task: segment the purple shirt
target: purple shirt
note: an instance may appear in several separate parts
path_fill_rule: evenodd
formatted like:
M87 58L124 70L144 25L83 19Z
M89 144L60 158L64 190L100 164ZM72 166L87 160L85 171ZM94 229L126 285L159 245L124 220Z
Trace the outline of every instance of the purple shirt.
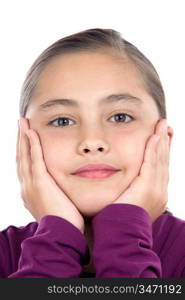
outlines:
M83 273L83 266L89 262L90 258L88 246L84 234L71 223L61 217L49 215L44 217L38 222L32 222L25 226L18 227L10 226L0 232L0 277L6 278L29 277L68 278L86 277L109 278L118 277L149 278L176 278L185 277L185 221L175 217L171 213L162 214L153 222L146 210L138 206L130 204L110 204L97 214L92 220L92 224L94 240L92 253L96 274Z

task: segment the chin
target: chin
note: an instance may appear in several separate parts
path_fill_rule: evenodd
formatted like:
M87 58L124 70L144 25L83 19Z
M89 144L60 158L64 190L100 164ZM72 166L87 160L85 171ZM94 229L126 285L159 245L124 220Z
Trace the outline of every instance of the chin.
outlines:
M71 201L75 204L76 207L79 211L84 217L92 217L96 215L98 213L104 208L110 204L112 204L116 199L114 201L114 198L111 198L111 200L106 197L105 197L101 200L100 198L96 200L94 198L92 199L80 199L79 203L76 198L75 201ZM105 200L106 198L106 202Z
M66 195L73 203L82 215L88 217L93 217L107 206L115 202L119 197L127 188L133 179L133 172L127 173L126 170L123 174L123 172L118 173L114 178L112 176L103 182L99 181L95 182L87 181L78 179L73 176L66 177L64 176L61 180L61 176L57 174L60 179L57 183ZM54 177L57 178L57 176Z
M103 209L103 207L101 208L98 210L99 209L94 209L90 208L85 210L84 209L80 210L82 209L78 209L79 211L83 216L84 217L93 217L99 212Z

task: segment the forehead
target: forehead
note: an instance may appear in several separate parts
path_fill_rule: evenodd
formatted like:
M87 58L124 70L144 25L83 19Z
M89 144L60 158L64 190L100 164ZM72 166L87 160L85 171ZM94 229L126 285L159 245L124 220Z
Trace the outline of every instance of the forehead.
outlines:
M58 89L63 91L71 87L80 89L83 88L84 90L89 87L97 90L100 87L111 85L116 87L124 84L123 88L133 88L137 86L139 87L143 84L139 73L135 67L128 59L119 57L114 54L100 53L88 53L80 53L66 54L61 56L55 57L50 61L46 65L42 71L38 79L37 88L37 93L42 92L46 90L50 91L53 89Z
M141 77L138 71L131 61L130 61L125 57L120 57L113 54L97 52L93 53L85 52L83 53L79 53L67 54L60 56L52 58L46 65L42 71L39 77L38 81L38 85L41 90L42 87L46 88L46 84L50 83L48 88L51 88L54 82L59 83L63 85L72 83L73 84L76 82L78 85L82 81L89 84L98 86L98 83L104 83L111 82L114 84L125 81L126 82L130 81L130 83L141 83Z
M67 54L53 58L44 68L40 75L34 94L33 100L37 98L37 103L42 104L48 100L60 98L75 99L80 102L89 103L93 102L94 103L113 94L125 94L133 96L133 97L142 99L143 104L147 101L154 101L147 92L141 75L133 63L123 56L122 57L115 53L99 52L92 53L85 52L83 53Z

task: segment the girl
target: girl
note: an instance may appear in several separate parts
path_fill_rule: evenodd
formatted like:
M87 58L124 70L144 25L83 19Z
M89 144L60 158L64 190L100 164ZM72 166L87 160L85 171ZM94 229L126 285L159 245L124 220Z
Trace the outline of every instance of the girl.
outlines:
M10 226L0 233L0 276L9 278L22 277L166 277L183 277L185 273L185 262L183 242L185 231L185 221L174 217L166 208L168 199L169 163L169 153L174 130L166 124L165 98L159 77L150 61L133 45L121 37L120 33L114 30L97 28L80 32L59 40L45 50L35 61L28 72L21 91L20 108L20 118L17 145L17 172L21 187L21 195L24 205L37 221L21 227Z

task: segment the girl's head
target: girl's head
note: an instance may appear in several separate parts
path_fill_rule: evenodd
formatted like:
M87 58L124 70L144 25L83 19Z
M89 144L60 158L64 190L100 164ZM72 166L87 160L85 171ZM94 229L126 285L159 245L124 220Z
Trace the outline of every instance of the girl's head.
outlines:
M31 128L35 130L39 135L48 172L52 175L56 182L84 216L92 216L119 197L138 174L143 160L146 143L148 139L153 133L158 120L166 117L165 97L159 77L151 62L134 46L122 38L117 31L109 29L89 29L59 40L45 50L36 60L28 72L22 88L20 104L20 116L28 119ZM112 176L104 179L93 179L83 178L72 174L78 168L89 163L106 163L121 170ZM172 128L168 127L168 133L171 141L173 134Z

